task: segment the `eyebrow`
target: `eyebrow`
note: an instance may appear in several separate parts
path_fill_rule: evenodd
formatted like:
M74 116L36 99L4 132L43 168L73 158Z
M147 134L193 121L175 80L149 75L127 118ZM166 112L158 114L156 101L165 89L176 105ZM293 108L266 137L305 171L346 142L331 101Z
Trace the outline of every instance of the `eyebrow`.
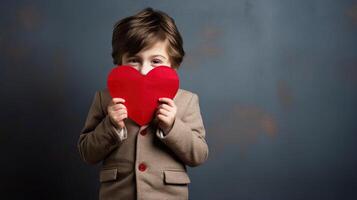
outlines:
M151 59L153 57L157 57L157 56L161 57L165 59L167 59L167 58L161 55L153 55L152 57L151 55Z
M149 58L157 57L161 57L167 60L167 58L161 55L157 54L158 55L153 55ZM127 57L127 59L132 58L141 58L139 56L135 55L133 56Z

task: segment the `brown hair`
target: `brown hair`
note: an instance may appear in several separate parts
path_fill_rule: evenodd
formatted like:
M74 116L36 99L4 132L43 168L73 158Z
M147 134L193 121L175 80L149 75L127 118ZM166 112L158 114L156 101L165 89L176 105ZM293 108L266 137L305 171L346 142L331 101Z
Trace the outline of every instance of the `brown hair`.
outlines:
M112 41L112 52L113 62L116 66L122 64L122 58L127 52L128 56L133 56L142 50L150 47L157 42L160 41L168 40L167 50L172 68L178 68L182 61L185 54L183 47L183 40L175 24L174 19L162 11L154 10L150 7L149 7L142 10L136 14L119 20L114 26Z

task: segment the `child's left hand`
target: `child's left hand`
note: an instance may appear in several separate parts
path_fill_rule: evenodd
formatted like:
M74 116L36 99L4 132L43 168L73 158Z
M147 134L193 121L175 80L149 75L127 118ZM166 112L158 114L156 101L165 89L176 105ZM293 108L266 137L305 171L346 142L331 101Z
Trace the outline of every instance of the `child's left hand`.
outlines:
M170 131L174 123L176 115L177 109L177 108L173 100L169 98L159 98L160 104L156 113L156 116L159 121L158 125L163 131L165 135Z

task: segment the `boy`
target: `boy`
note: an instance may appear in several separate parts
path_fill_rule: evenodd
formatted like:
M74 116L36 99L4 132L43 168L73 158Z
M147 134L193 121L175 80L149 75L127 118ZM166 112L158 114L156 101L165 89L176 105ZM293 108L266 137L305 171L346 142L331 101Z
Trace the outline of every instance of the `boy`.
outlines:
M199 107L199 97L194 93L180 88L173 99L161 98L155 117L150 124L143 126L138 125L127 116L127 111L124 103L125 99L111 97L107 89L96 92L85 123L78 140L78 148L82 159L89 164L102 163L99 179L101 183L99 193L100 200L115 199L123 199L127 200L134 199L188 199L188 186L190 179L187 173L186 165L193 167L204 163L208 157L208 146L205 139L205 131ZM177 70L182 62L185 53L182 46L182 39L172 18L162 11L155 11L151 8L147 8L134 15L121 20L114 26L112 44L113 48L112 55L115 65L130 65L144 75L156 66L163 65L169 66Z

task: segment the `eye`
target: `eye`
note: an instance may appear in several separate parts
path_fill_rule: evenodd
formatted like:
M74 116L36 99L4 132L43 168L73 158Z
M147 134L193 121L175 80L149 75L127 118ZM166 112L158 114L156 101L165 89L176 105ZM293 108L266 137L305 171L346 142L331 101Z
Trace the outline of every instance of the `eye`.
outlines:
M159 64L163 62L162 61L158 59L154 59L152 62L155 64Z
M138 61L138 59L132 58L127 60L129 61L127 62L132 63L137 63Z

